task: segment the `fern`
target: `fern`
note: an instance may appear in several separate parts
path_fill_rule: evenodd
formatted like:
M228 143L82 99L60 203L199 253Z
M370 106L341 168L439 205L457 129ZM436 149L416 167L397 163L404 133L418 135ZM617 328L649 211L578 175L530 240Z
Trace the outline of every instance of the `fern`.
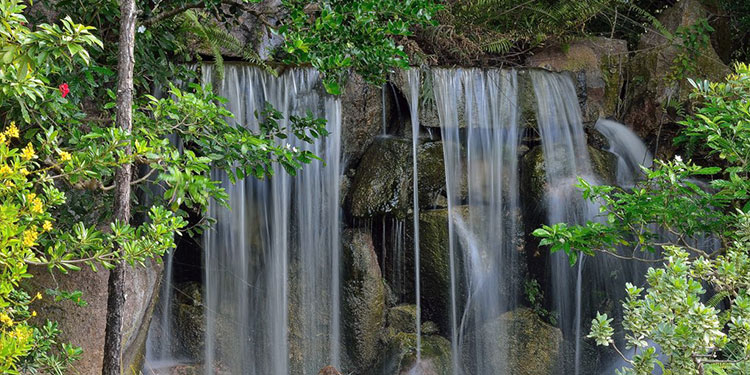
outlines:
M210 51L214 59L217 74L219 79L223 79L224 69L224 62L222 50L239 56L244 60L260 67L272 74L276 74L275 70L268 65L253 48L245 45L215 22L202 19L199 14L193 11L186 11L181 16L182 19L181 30L187 34L195 36L200 47Z

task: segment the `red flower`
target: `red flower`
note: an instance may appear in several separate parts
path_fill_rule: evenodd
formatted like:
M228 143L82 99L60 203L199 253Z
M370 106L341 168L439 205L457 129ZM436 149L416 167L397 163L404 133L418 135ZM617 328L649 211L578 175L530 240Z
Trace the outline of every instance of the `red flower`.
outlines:
M61 94L61 95L64 99L70 91L67 83L64 83L59 86L59 90Z

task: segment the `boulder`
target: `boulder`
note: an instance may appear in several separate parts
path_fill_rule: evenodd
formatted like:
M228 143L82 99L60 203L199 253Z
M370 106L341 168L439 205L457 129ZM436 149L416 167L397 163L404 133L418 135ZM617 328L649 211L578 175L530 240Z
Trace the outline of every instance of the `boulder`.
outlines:
M541 146L536 146L527 153L522 159L522 185L523 199L529 202L534 202L533 207L526 207L535 211L543 210L544 198L547 187L544 153ZM588 148L592 171L602 184L615 185L616 183L617 156L607 151L602 150L589 146Z
M416 329L416 305L400 305L391 308L388 310L387 319L387 323L388 329L393 331L395 335L396 332L415 333Z
M368 149L357 168L349 189L347 203L354 217L372 217L387 214L391 214L398 218L405 218L413 207L412 162L412 144L411 140L388 136L378 137ZM441 195L445 189L445 175L442 142L428 142L418 145L418 183L420 208L432 208L439 204Z
M344 266L343 281L343 307L344 339L354 366L360 370L370 368L379 356L381 334L386 322L385 309L386 291L370 233L359 229L347 229L342 232Z
M41 324L47 319L57 321L62 332L58 341L70 343L83 349L82 358L73 364L76 371L83 374L101 374L107 311L107 287L109 272L101 268L96 273L89 268L84 268L80 271L62 275L57 272L52 273L43 267L29 269L35 276L29 281L34 290L57 289L64 291L80 290L87 305L80 308L69 301L56 302L49 296L35 303L34 308L38 314L34 323ZM123 316L123 373L128 374L139 374L145 355L145 345L152 314L157 298L163 268L161 263L148 262L146 267L126 267L125 300Z
M670 118L663 113L665 106L686 100L692 88L685 79L678 81L670 79L675 59L683 50L680 38L670 41L660 32L652 30L644 34L639 41L638 50L632 58L628 68L630 82L625 100L626 110L623 122L632 125L639 136L644 139L655 139L660 132L660 127ZM665 11L658 19L666 30L675 35L680 28L688 28L700 20L710 16L699 0L683 0L676 3ZM699 79L720 80L731 71L722 61L712 46L708 44L695 59L696 72L689 74L690 78ZM666 139L670 139L670 134L660 134ZM662 141L661 145L669 147L669 142Z
M625 40L612 39L603 37L592 37L574 41L564 47L560 46L554 46L543 49L529 58L527 62L527 66L538 67L559 72L568 71L574 74L578 82L578 92L582 107L582 114L586 123L595 122L599 117L616 114L620 91L623 85L628 53L627 44Z
M440 336L430 335L421 337L421 361L416 364L416 334L400 332L388 337L386 344L387 348L377 365L366 374L377 375L401 375L417 373L423 375L448 375L452 373L450 341ZM419 366L419 370L415 371L415 366Z
M356 165L377 135L382 134L383 120L383 102L380 88L367 83L362 77L356 74L352 74L347 81L341 96L342 116L342 129L341 140L343 159L351 165ZM390 101L386 101L386 112L390 114L392 105Z
M559 329L544 322L531 310L524 307L505 313L496 319L486 323L478 333L479 337L468 335L465 340L481 340L485 352L482 356L489 371L494 374L534 375L547 375L560 373L558 368L563 350L563 338L562 333ZM465 343L464 347L471 349L472 345ZM467 356L476 353L463 353Z

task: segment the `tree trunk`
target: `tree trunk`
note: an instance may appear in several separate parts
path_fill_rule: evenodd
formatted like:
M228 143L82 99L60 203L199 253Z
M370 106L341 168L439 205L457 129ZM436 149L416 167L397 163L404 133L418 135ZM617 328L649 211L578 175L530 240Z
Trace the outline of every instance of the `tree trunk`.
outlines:
M121 12L118 65L118 78L116 123L123 131L129 134L132 128L133 83L134 61L135 28L137 15L135 0L120 0L120 8ZM125 264L121 261L110 272L108 284L107 315L102 375L121 375L123 309L125 300ZM114 220L127 223L130 217L130 201L132 173L131 164L125 164L116 170L115 179L114 202ZM131 153L130 146L126 146L125 153Z

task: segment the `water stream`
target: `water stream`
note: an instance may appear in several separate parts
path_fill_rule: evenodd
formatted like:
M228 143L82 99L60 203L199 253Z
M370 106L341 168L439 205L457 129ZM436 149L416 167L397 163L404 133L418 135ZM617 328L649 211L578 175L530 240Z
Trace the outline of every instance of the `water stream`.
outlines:
M421 361L421 317L420 258L419 225L419 212L418 155L417 151L419 143L419 106L420 72L416 69L408 70L410 117L412 137L412 149L413 197L413 201L414 253L415 293L416 313L415 317L416 325L415 329L416 335L416 368L419 369Z
M255 67L227 65L223 82L214 85L218 94L229 99L226 107L234 113L236 125L257 128L256 111L260 113L267 101L284 114L283 127L290 115L304 115L307 111L327 119L330 136L312 145L291 141L289 147L305 148L324 158L325 163L311 163L293 179L277 166L273 178L266 181L247 179L232 185L222 172L215 171L212 176L220 181L230 196L231 210L211 204L209 215L217 219L216 225L205 234L205 244L206 374L212 374L218 365L235 374L316 374L324 365L340 365L340 224L339 201L341 147L340 142L341 107L339 101L323 94L318 74L310 69L293 69L276 78ZM204 81L211 78L211 68L204 66Z
M504 312L513 308L517 298L517 286L511 273L516 267L518 252L516 239L519 229L518 162L518 148L520 141L517 97L518 80L516 71L467 69L451 70L438 69L434 71L435 96L441 127L443 141L449 216L449 236L451 280L451 330L453 374L490 374L497 368L494 364L506 362L508 347L497 343L506 333L507 327L497 319Z
M352 226L377 235L381 271L399 303L410 303L412 287L415 304L416 360L413 373L421 373L422 353L422 306L421 263L420 242L419 167L421 78L431 78L441 134L430 134L429 141L442 141L448 218L447 262L450 275L450 303L441 314L448 326L443 333L451 343L451 375L511 375L508 321L501 316L519 306L523 276L523 230L521 210L519 164L523 132L519 99L519 74L529 74L537 104L536 117L544 161L546 223L565 222L579 224L598 219L599 206L584 200L575 185L579 176L596 185L601 179L594 173L574 83L569 75L538 71L459 69L435 69L430 72L408 71L406 96L410 111L412 171L413 269L408 268L406 221L386 215L352 220ZM341 283L341 101L324 94L318 73L309 69L292 69L276 78L255 67L228 64L222 81L215 81L211 66L203 66L203 82L214 82L215 92L228 99L227 108L235 114L234 123L257 130L259 114L267 101L284 114L283 127L290 115L311 114L328 119L329 136L310 145L290 140L284 146L309 149L325 161L305 166L295 178L276 167L274 177L264 181L248 178L233 185L221 171L211 172L229 194L232 210L212 203L208 213L218 221L204 236L204 261L205 357L193 359L207 364L205 374L316 374L325 365L344 366L346 349L342 348ZM585 323L600 302L594 293L603 292L614 299L622 293L624 281L639 278L643 271L605 257L581 258L572 268L565 253L548 256L549 294L564 336L576 353L565 365L565 373L586 374L584 347ZM595 127L609 140L609 151L617 156L617 183L625 187L635 184L639 164L650 166L651 157L643 143L624 125L601 119ZM148 347L150 363L157 367L180 356L173 350L171 298L172 255L167 256L162 308L158 310ZM381 130L384 135L391 127L384 107ZM401 111L395 85L387 84L394 91L395 111ZM381 104L385 107L387 86L381 88Z

